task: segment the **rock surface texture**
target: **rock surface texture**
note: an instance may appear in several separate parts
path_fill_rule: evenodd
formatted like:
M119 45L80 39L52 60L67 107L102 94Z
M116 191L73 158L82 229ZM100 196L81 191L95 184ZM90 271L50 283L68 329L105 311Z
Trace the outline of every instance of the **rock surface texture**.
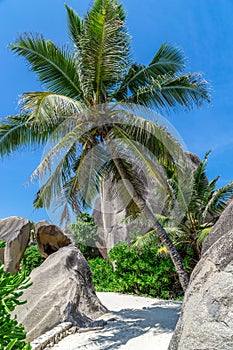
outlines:
M150 230L152 227L144 222L136 221L127 223L123 220L130 215L130 200L126 201L126 199L122 200L121 196L118 194L122 192L121 186L121 182L115 184L111 174L108 178L103 182L102 182L100 190L100 197L97 198L95 202L95 208L93 212L93 216L94 220L98 226L99 238L98 247L102 248L101 254L105 257L110 249L114 247L119 241L124 241L129 242L132 238L132 234L144 234ZM166 210L167 198L163 192L155 195L156 186L153 184L145 173L141 172L139 176L141 182L145 189L145 198L152 208L154 213L166 215ZM190 164L190 176L200 163L200 159L194 154L190 153L186 153L187 157L186 161L189 160ZM106 251L105 254L102 254L104 247ZM159 170L163 173L161 169ZM165 172L164 175L166 177Z
M203 254L220 238L231 230L233 230L233 200L224 211L217 222L216 223L204 242L202 252Z
M27 246L29 241L30 235L30 224L29 220L17 216L13 216L0 220L0 241L6 241L6 246L4 249L0 249L0 259L4 264L4 270L7 272L15 273L19 267L20 261Z
M108 179L101 184L100 197L96 199L93 214L94 221L98 225L99 239L97 247L105 248L107 252L115 246L119 242L129 242L132 238L132 234L143 234L149 231L151 227L149 223L137 221L130 222L128 223L124 221L131 213L130 208L132 205L131 197L122 199L120 193L122 192L121 183L114 183L111 174ZM154 212L161 213L163 208L163 200L159 201L157 198L155 204L153 192L149 192L146 199L151 203L154 202L153 208ZM142 181L145 188L146 179ZM101 249L98 250L102 253ZM153 198L149 198L152 196L153 194ZM142 174L141 178L143 178Z
M51 254L55 252L61 248L67 246L72 243L72 238L65 234L60 228L55 225L54 225L49 222L44 220L39 222L35 225L35 238L36 238L39 251L42 256L42 257L46 258Z
M226 209L217 223L211 232L207 242L204 246L204 252L201 259L195 268L192 274L190 284L186 292L183 303L181 316L178 323L168 350L233 350L233 204L230 204Z
M33 284L29 288L25 290L22 299L27 300L26 304L18 306L15 310L18 321L24 325L27 333L27 340L31 341L59 324L63 322L71 322L80 327L88 326L92 320L97 318L104 314L107 310L101 303L95 293L91 278L91 271L85 259L79 250L75 247L71 245L62 248L48 257L41 266L33 270L30 276Z

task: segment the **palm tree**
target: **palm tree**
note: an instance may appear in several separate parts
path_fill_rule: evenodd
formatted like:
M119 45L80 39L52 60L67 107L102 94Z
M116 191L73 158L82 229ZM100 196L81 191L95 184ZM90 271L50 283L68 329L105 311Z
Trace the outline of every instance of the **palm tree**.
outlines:
M167 217L163 215L156 215L157 219L169 235L173 243L176 247L191 248L192 252L192 267L193 269L201 257L202 244L208 234L225 209L233 199L233 180L224 186L216 189L216 186L220 176L218 176L209 182L206 175L206 170L208 158L210 152L207 152L203 160L199 164L193 174L192 191L191 197L185 205L186 209L185 215L179 225L175 226L171 217ZM135 247L142 247L153 244L160 245L155 233L153 230L143 235L138 237L134 244ZM161 247L161 251L166 252L165 247Z
M216 189L217 181L219 180L219 176L208 182L206 174L206 169L208 158L210 152L207 152L204 158L200 163L194 173L192 195L188 205L186 214L180 224L180 228L184 235L177 237L177 241L180 244L187 242L194 250L198 262L201 256L201 249L202 243L220 216L232 199L233 195L233 181L222 187Z
M180 281L184 291L188 284L188 277L180 257L166 232L156 219L150 207L146 202L144 194L145 189L129 156L130 153L138 158L152 178L161 179L162 170L155 166L145 150L156 156L160 163L166 165L166 171L178 174L178 167L174 160L174 156L167 145L171 145L178 158L182 151L176 141L162 128L150 121L137 117L131 104L146 107L150 107L160 111L170 112L178 108L189 110L209 100L208 85L199 73L182 74L184 67L184 56L181 50L166 43L161 46L148 66L131 62L130 39L125 24L125 12L117 0L95 0L93 6L82 19L70 7L66 6L69 32L73 48L58 48L54 43L39 36L25 34L19 37L16 43L11 45L13 52L26 59L31 70L35 72L41 82L48 91L23 93L20 114L6 118L0 125L0 152L2 156L10 153L25 145L44 145L51 137L54 145L33 175L43 176L50 169L51 174L39 191L34 205L49 207L52 195L64 190L76 212L86 202L90 203L95 197L105 174L111 172L121 179L126 192L131 198L136 211L142 211L168 249L180 277ZM58 151L66 148L54 170L52 160ZM100 166L97 157L91 157L91 151L99 145ZM117 102L124 103L126 107L119 114L119 108L111 105ZM83 165L83 158L90 156L87 169ZM169 185L164 183L169 196ZM64 209L62 216L68 215ZM137 148L136 143L142 146Z

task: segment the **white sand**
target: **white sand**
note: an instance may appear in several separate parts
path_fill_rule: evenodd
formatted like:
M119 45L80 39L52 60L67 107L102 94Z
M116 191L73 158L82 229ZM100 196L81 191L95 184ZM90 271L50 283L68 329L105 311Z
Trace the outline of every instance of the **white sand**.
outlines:
M116 349L123 350L151 350L167 350L174 329L179 317L181 304L180 302L161 301L157 299L127 295L123 295L116 293L97 293L103 304L108 308L109 313L100 318L107 320L112 318L116 319L108 321L106 326L101 330L84 333L79 333L71 335L65 338L51 349L58 350L98 350L112 350Z

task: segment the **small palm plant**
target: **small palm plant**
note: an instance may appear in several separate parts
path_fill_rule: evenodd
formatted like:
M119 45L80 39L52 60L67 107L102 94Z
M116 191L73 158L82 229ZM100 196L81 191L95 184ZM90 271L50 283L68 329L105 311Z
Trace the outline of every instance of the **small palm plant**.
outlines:
M209 182L208 181L206 175L206 169L209 152L207 152L203 161L199 165L194 173L194 178L192 194L186 215L179 226L184 234L185 241L188 241L194 249L198 260L200 259L201 253L201 245L213 226L232 199L233 197L233 181L222 187L216 189L217 181L219 180L219 176ZM180 244L182 243L181 237L179 238Z
M219 180L219 176L209 182L206 175L206 170L208 158L210 152L207 152L204 158L200 163L194 172L193 176L192 193L190 201L186 205L186 213L179 225L175 226L173 223L173 219L162 215L156 215L160 223L169 235L174 245L186 251L191 247L192 264L192 268L194 267L201 257L201 252L202 244L204 240L217 220L233 198L233 181L222 187L216 189L217 181ZM156 234L153 230L143 236L139 236L134 244L135 247L143 247L152 244L161 245ZM160 252L167 255L166 247L162 246Z
M26 35L20 36L17 42L11 46L12 51L26 59L31 70L36 73L40 81L48 91L24 93L22 97L21 114L4 119L0 126L0 155L6 155L25 145L45 145L49 139L53 146L34 174L43 177L49 170L49 175L38 193L35 206L51 207L51 198L65 191L69 203L76 212L85 211L85 203L92 203L98 193L101 181L104 181L104 174L112 172L116 178L122 179L123 192L131 197L135 207L142 211L167 247L179 274L182 286L186 289L188 282L188 277L178 253L172 244L167 234L156 219L152 211L146 203L143 184L134 166L135 159L139 159L152 179L163 178L148 153L156 157L160 164L165 165L166 171L173 172L178 168L174 161L174 155L183 153L180 146L167 132L152 121L141 118L128 106L134 104L143 108L148 107L167 112L180 108L187 110L200 106L209 99L208 83L197 73L184 73L184 56L181 50L168 44L163 44L147 66L132 62L129 36L125 24L125 12L117 0L95 0L92 7L82 19L77 13L67 6L68 26L73 49L59 48L50 40L46 40L41 36ZM58 150L64 150L63 154L58 160L56 166L52 165ZM111 104L123 103L127 106L120 113L118 107L113 108ZM67 205L61 213L61 219L69 217ZM97 157L92 156L94 148L99 153ZM169 186L164 182L166 189L169 194ZM88 159L84 166L83 158Z

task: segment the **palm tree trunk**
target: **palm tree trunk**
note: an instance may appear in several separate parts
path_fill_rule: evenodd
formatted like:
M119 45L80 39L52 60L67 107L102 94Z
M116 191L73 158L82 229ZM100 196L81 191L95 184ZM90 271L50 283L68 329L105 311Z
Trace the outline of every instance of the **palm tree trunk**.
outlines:
M186 270L182 261L181 257L177 251L165 229L161 226L150 208L143 199L137 193L136 189L128 185L128 179L127 173L120 159L112 157L115 165L127 190L135 204L136 204L140 211L142 211L151 224L152 228L156 231L160 239L165 246L173 262L179 277L180 282L183 290L185 292L189 283L189 276ZM108 142L108 149L112 155L111 148Z

